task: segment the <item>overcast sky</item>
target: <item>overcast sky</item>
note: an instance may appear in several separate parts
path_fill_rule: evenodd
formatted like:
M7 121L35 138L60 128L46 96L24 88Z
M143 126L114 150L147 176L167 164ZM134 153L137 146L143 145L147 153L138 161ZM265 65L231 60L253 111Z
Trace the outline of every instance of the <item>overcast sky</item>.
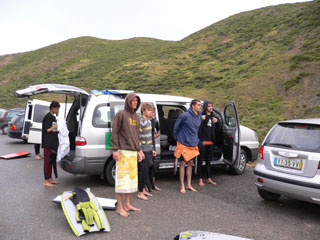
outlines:
M165 40L179 40L216 22L234 14L267 6L286 3L303 2L307 0L0 0L0 55L28 51L37 49L72 38L83 36L90 36L112 40L117 40L135 37L150 37Z

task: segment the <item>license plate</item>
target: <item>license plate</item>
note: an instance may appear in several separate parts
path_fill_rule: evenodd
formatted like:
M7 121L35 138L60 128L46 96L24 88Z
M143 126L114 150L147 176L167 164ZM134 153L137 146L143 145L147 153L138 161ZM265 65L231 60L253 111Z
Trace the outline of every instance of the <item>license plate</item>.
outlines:
M274 160L274 164L277 166L288 168L297 169L301 170L302 166L302 160L297 160L289 159L277 158L277 156Z

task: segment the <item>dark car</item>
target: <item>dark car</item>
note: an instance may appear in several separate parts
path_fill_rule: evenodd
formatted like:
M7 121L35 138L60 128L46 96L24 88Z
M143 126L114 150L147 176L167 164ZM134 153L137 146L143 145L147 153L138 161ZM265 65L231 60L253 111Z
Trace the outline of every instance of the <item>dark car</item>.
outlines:
M11 119L15 116L20 113L24 113L25 111L25 109L23 108L15 108L8 110L8 111L4 118L0 123L0 129L2 130L3 134L7 134L8 130L8 124Z
M0 122L3 120L8 111L8 110L1 108L0 109Z
M8 136L12 138L21 139L26 142L28 140L26 139L22 139L22 133L23 129L24 119L25 114L23 113L18 113L17 115L12 118L8 125Z
M1 124L8 112L8 110L1 108L0 109L0 124Z

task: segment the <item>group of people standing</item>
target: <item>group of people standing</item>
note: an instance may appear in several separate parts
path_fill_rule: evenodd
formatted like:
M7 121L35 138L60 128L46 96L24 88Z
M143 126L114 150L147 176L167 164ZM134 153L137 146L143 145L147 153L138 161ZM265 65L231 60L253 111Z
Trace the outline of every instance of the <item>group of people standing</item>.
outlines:
M125 108L117 113L113 121L111 140L111 146L113 153L113 157L116 162L116 170L115 189L117 201L117 213L122 216L130 216L129 211L141 211L130 204L130 193L138 192L138 199L147 200L153 190L161 190L154 184L153 165L153 160L156 155L155 142L154 140L157 134L160 135L159 130L155 135L155 124L153 119L154 109L152 105L144 103L141 108L142 115L140 119L136 112L141 103L140 98L134 93L129 93L125 100ZM174 154L180 161L180 193L186 193L186 189L196 192L197 190L191 186L192 168L195 158L200 154L198 167L199 177L199 185L204 187L202 168L202 161L206 162L207 183L215 185L216 183L211 179L210 170L210 163L213 153L213 145L215 137L215 125L220 125L220 121L214 117L212 103L208 102L204 102L203 111L201 101L196 99L191 102L191 108L186 112L180 115L175 124L174 129L174 137L177 141L177 145ZM187 185L184 184L185 168L187 164ZM125 198L123 205L122 203L122 197L123 193Z
M139 97L134 93L129 93L126 98L124 110L118 112L113 121L111 139L111 146L113 153L113 158L116 162L116 166L115 189L117 201L117 213L122 216L129 216L129 211L140 211L140 209L133 206L130 202L130 193L138 192L138 198L144 200L148 200L154 190L161 191L155 184L153 164L157 154L155 144L155 138L159 137L160 133L160 129L158 124L154 118L155 109L150 103L144 103L141 107L141 118L136 112L140 106L141 102ZM191 186L192 170L196 158L198 155L198 162L199 186L204 186L202 163L206 162L206 179L208 184L217 185L212 179L210 172L210 163L213 156L213 145L215 141L215 134L216 128L221 126L219 119L214 116L212 103L205 101L202 108L201 100L193 99L189 110L181 114L175 123L173 135L177 143L175 150L174 155L180 162L179 174L180 178L180 193L186 193L186 189L197 193L197 190ZM48 188L60 183L52 179L52 168L57 178L56 156L59 143L57 127L55 115L59 112L60 104L54 100L50 106L50 111L44 118L42 124L42 146L44 149L44 185ZM187 184L186 187L184 181L185 175L185 165L186 167ZM122 197L124 193L124 204L122 204Z

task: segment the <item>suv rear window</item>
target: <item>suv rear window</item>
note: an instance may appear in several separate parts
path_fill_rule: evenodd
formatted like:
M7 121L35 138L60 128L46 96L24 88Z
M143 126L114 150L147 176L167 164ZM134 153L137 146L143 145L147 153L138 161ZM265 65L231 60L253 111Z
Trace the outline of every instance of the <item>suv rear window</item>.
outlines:
M282 124L277 124L269 135L264 145L277 147L298 150L316 152L320 152L320 126L318 125L301 124L293 123L280 123Z

